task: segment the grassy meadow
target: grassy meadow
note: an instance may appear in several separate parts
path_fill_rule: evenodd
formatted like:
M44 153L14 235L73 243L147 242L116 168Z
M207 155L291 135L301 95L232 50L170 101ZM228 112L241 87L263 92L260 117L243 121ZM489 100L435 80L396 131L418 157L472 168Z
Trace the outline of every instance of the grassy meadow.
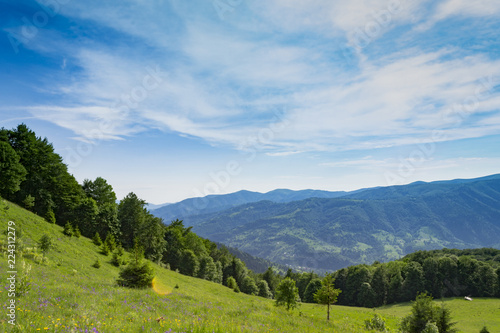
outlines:
M332 306L331 322L326 322L326 310L324 306L303 303L299 309L290 313L274 306L274 301L233 291L219 284L182 275L153 264L156 274L153 289L137 290L118 287L115 283L119 269L110 264L111 256L102 255L90 239L63 236L62 227L52 224L10 203L4 202L0 207L0 220L2 231L2 243L6 242L7 221L15 221L17 233L22 235L16 259L18 274L31 268L28 275L31 279L31 288L28 293L16 299L16 327L9 324L7 314L8 297L7 255L3 252L0 262L0 307L0 332L366 332L363 322L377 312L385 318L389 330L396 333L399 319L409 313L410 304L388 306L377 309ZM489 326L491 332L500 332L500 299L479 299L469 303L458 299L444 300L451 309L458 328L463 332L478 332L483 325ZM48 234L56 245L47 255L47 260L42 260L40 251L36 249L36 242L44 234ZM92 267L97 258L101 264L100 268ZM25 259L20 256L20 247L24 247Z

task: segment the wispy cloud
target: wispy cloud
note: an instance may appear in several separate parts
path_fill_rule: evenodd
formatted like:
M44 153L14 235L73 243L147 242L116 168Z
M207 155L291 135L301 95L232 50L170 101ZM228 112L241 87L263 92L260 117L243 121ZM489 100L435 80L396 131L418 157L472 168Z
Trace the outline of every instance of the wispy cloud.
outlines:
M410 24L419 24L425 20L422 13L432 11L434 21L455 15L481 16L498 15L500 7L495 1L472 1L450 0L431 7L428 1L328 1L316 0L311 2L278 0L248 4L240 9L253 14L257 24L250 30L231 29L213 13L207 15L210 5L189 8L177 1L148 2L128 0L113 5L94 1L90 7L73 1L62 9L62 13L80 22L92 21L96 28L92 36L80 39L69 38L62 31L40 31L39 41L28 46L34 51L58 58L64 71L74 68L70 76L59 75L59 82L47 81L47 87L55 100L44 105L26 105L33 115L72 130L80 137L90 139L103 121L114 124L102 133L102 139L113 140L137 133L148 128L157 128L203 139L213 144L222 144L237 148L249 137L268 125L276 109L286 108L286 116L293 120L286 129L275 135L272 145L264 146L269 156L282 156L305 151L364 149L402 145L428 138L436 128L447 132L446 140L488 135L498 130L499 92L492 86L466 116L459 113L460 121L447 116L455 105L463 104L468 96L474 96L483 79L489 76L500 77L500 60L484 52L459 58L460 45L451 48L445 43L432 51L424 50L416 43L406 41L406 30L401 30L399 42L407 45L375 55L365 52L359 64L347 68L338 59L332 60L331 49L319 43L309 43L308 39L318 37L323 42L352 41L352 32L374 22L384 28L374 38L383 38L384 34ZM125 113L120 108L124 99L142 85L148 66L159 67L162 73L162 82ZM108 38L99 39L99 31L116 37L111 46L107 45Z

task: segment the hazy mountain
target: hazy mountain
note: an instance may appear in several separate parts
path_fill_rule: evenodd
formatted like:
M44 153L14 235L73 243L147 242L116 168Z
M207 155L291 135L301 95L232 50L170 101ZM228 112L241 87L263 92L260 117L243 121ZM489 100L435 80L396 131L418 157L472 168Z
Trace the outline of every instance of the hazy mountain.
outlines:
M194 231L202 236L266 259L279 263L315 269L335 269L352 264L394 259L419 249L493 247L500 248L500 174L472 180L459 180L428 183L420 182L408 185L369 189L339 198L310 198L303 200L282 203L269 201L253 202L216 212L186 217L185 224L194 226Z
M220 195L211 195L199 198L190 198L174 204L170 204L150 211L156 216L163 218L166 224L175 219L185 220L188 216L205 214L220 211L243 204L265 200L281 203L301 200L313 197L324 198L336 198L347 194L351 192L335 192L316 190L302 190L296 191L285 189L278 189L265 193L253 192L244 190L230 194Z

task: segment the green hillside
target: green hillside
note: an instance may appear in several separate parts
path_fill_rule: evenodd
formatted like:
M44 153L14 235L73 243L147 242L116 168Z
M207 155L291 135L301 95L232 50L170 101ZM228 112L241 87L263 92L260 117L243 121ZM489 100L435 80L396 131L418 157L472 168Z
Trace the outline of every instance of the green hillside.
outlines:
M109 263L110 258L99 254L97 246L89 239L84 237L79 238L63 236L63 228L54 224L49 224L45 220L10 203L4 202L0 208L2 229L7 230L8 221L15 222L16 233L22 236L18 241L16 263L20 276L30 267L31 289L24 295L16 299L16 327L11 327L5 314L11 297L8 296L6 278L3 273L0 300L3 315L0 319L0 331L7 332L200 332L364 332L364 320L371 318L375 312L385 316L389 331L396 332L399 319L410 312L409 304L391 306L375 309L334 306L332 310L332 320L329 324L325 319L325 310L323 306L311 304L302 304L298 311L290 313L274 306L273 300L237 293L219 284L182 275L153 264L156 273L154 289L137 290L118 287L115 282L118 275L118 269ZM482 324L490 327L493 333L499 329L500 299L483 299L468 303L457 299L447 301L462 332L478 332ZM35 249L37 240L45 234L49 235L54 241L56 247L48 252L46 262L41 261L40 251ZM7 258L4 250L0 266L0 271L7 272ZM98 270L92 266L98 257L102 265ZM5 236L1 240L5 247Z

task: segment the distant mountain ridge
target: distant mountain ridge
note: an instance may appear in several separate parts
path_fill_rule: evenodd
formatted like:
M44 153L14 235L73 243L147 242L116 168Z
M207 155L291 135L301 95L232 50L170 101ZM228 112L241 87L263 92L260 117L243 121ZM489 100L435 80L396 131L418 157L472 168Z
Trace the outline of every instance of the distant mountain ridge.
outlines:
M153 214L164 219L166 223L176 219L184 220L187 216L206 214L224 210L244 204L266 200L281 203L301 200L313 197L324 198L334 198L355 192L311 190L300 190L296 191L285 189L278 189L265 193L255 192L244 190L229 194L217 195L211 195L204 197L186 199L180 202L167 205L156 209L150 210Z
M184 217L185 224L194 226L193 230L201 236L275 262L304 269L333 270L353 264L366 263L396 259L416 250L427 250L444 248L470 248L487 247L500 248L500 174L474 179L443 181L428 183L418 182L407 185L372 188L352 193L336 192L337 197L331 198L310 197L306 199L286 202L261 201L251 202L225 209Z

